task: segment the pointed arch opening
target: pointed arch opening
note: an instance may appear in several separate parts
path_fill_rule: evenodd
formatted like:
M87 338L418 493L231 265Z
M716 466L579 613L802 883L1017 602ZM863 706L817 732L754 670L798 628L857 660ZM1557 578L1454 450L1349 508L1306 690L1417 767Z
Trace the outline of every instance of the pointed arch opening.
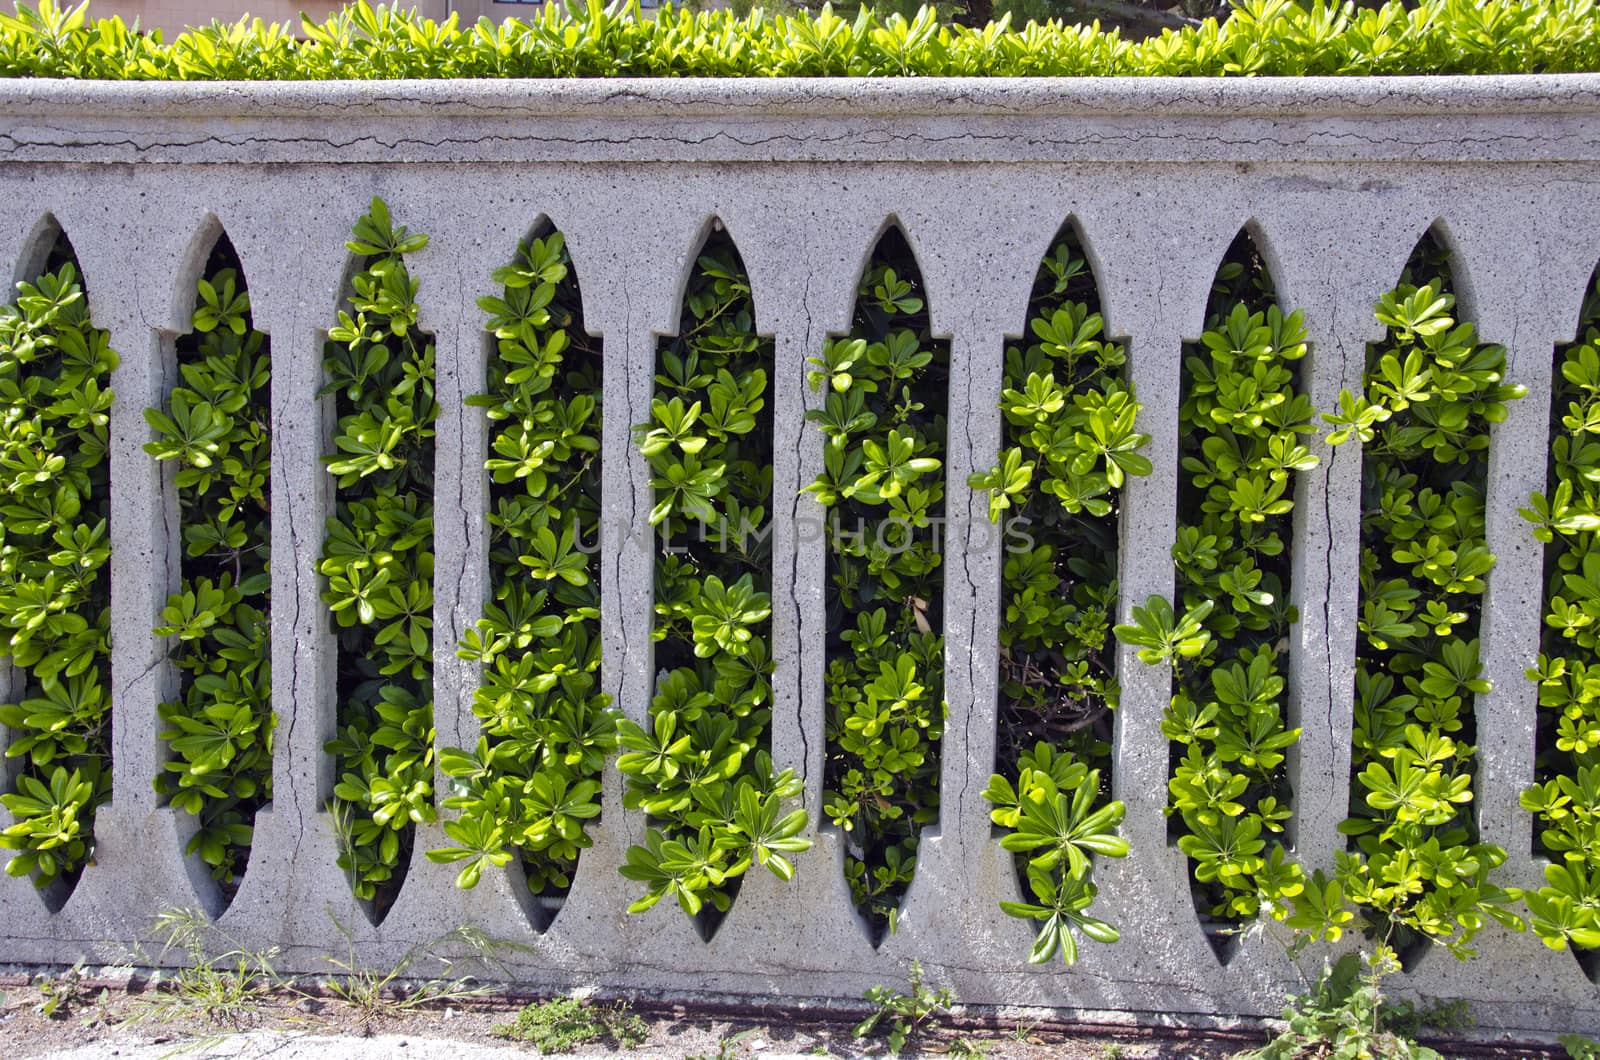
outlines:
M675 888L677 901L706 942L712 938L735 901L745 874L764 865L785 879L791 870L781 848L757 850L751 816L776 815L779 804L799 793L791 771L775 776L769 750L774 652L771 641L773 429L771 392L775 342L757 330L752 283L734 241L719 218L708 219L684 282L677 331L658 342L651 419L636 431L636 441L650 466L655 503L649 518L655 530L654 691L645 728L621 722L627 806L647 813L645 844L630 848L624 874L647 885L642 903L652 904ZM670 887L666 878L684 865L702 866Z
M272 765L270 550L271 361L269 336L255 328L246 278L234 245L213 219L202 233L196 268L186 279L189 330L174 342L177 376L162 407L145 413L155 438L146 451L170 467L178 503L180 547L179 587L166 601L155 628L179 677L171 696L157 706L167 758L153 783L164 802L184 814L185 856L195 860L203 904L215 917L230 904L247 869L256 814L271 799Z
M482 668L471 707L481 727L475 748L445 748L440 767L454 785L443 830L456 846L428 853L433 859L462 864L457 886L475 887L487 864L507 864L514 895L535 931L546 932L560 913L600 810L600 777L615 740L613 715L601 686L600 590L598 572L601 500L602 344L585 329L580 281L563 235L549 219L540 219L519 244L510 263L492 272L496 293L479 301L485 313L485 392L466 399L488 418L488 453L481 455L489 481L488 592L483 614L464 637L459 652ZM499 835L500 846L486 850L486 838Z
M1201 614L1200 627L1210 639L1205 652L1173 661L1173 697L1162 722L1169 741L1169 837L1188 857L1192 898L1209 943L1224 964L1236 956L1240 935L1266 914L1261 896L1280 902L1301 872L1292 857L1292 791L1286 763L1300 731L1291 727L1287 680L1292 626L1293 504L1296 474L1315 466L1306 438L1317 428L1306 385L1307 337L1301 312L1282 309L1255 224L1247 223L1228 248L1214 276L1202 338L1184 347L1178 434L1178 525L1173 549L1177 614Z
M1093 260L1076 219L1069 217L1054 236L1036 272L1024 319L1004 350L1000 463L971 482L988 493L990 517L1000 535L1004 552L1000 593L996 769L985 795L992 805L993 835L1003 843L1043 815L1067 813L1076 822L1092 813L1111 812L1113 716L1117 695L1112 625L1117 608L1121 494L1123 465L1079 466L1072 439L1086 428L1085 413L1091 406L1109 413L1112 433L1131 428L1136 409L1126 380L1124 346L1107 338ZM1039 932L1032 955L1048 961L1058 952L1072 964L1080 935L1072 923L1049 912L1070 904L1076 916L1093 917L1092 864L1053 859L1042 850L1017 850L1010 857L1025 904L1001 907ZM1148 473L1148 461L1130 448L1125 457L1129 474Z
M943 584L942 537L949 372L949 343L932 339L925 288L909 239L892 216L878 235L861 274L849 333L827 340L809 375L810 387L824 395L822 408L807 415L826 436L823 474L807 490L822 503L828 585L824 818L844 837L846 879L866 934L875 946L891 931L914 874L921 832L938 821L941 735L943 724Z
M1528 675L1538 687L1534 783L1522 796L1522 805L1530 814L1530 849L1526 852L1549 862L1544 885L1525 896L1532 930L1555 945L1566 944L1591 980L1600 980L1600 920L1593 911L1600 902L1600 854L1592 840L1594 824L1588 811L1573 812L1573 795L1591 790L1600 776L1595 749L1586 735L1600 728L1600 704L1589 687L1591 674L1600 676L1600 643L1588 629L1600 579L1600 536L1591 513L1600 512L1600 489L1594 472L1600 461L1600 331L1600 269L1594 269L1579 314L1575 341L1555 348L1548 433L1549 451L1544 490L1532 492L1523 514L1543 548L1542 634L1539 659Z
M1341 827L1355 861L1344 891L1353 896L1369 934L1389 939L1409 971L1431 944L1470 936L1507 901L1495 871L1502 859L1478 842L1477 816L1471 798L1476 768L1475 699L1488 690L1479 653L1482 601L1495 560L1487 548L1485 506L1489 427L1522 392L1505 381L1505 350L1481 342L1456 303L1454 267L1446 231L1437 221L1420 238L1394 287L1374 309L1389 334L1369 348L1363 398L1377 413L1356 414L1342 400L1331 441L1362 438L1362 521L1350 816ZM1416 792L1448 794L1418 803ZM1467 874L1451 868L1469 864L1478 869Z
M330 821L357 904L372 925L381 924L401 890L411 862L417 823L435 820L432 631L435 378L433 337L417 325L420 293L405 260L426 247L427 237L400 225L380 198L374 198L367 213L355 223L337 321L324 342L324 394L330 396L337 427L323 462L333 481L333 510L324 535L319 572L326 579L323 597L337 650L335 665L337 734L323 749L334 758L337 782L332 793Z
M112 796L112 710L110 660L109 432L112 372L118 360L108 333L92 326L84 281L70 239L52 215L43 217L17 263L22 278L0 323L0 377L9 383L0 399L0 449L6 465L2 519L9 558L0 568L0 593L35 604L37 622L26 611L14 612L0 665L0 729L7 739L1 795L11 820L3 841L10 873L30 876L51 913L63 908L93 855L95 811Z

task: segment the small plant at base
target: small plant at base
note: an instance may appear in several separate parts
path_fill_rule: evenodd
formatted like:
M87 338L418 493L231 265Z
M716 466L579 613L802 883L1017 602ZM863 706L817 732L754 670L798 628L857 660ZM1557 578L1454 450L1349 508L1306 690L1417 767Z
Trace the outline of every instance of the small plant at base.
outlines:
M983 1060L998 1046L995 1042L969 1036L964 1035L954 1038L944 1049L945 1054L958 1060Z
M540 1053L562 1053L571 1051L574 1047L598 1040L603 1035L603 1027L580 999L563 997L541 1002L530 1002L518 1012L513 1024L497 1024L491 1029L496 1035L531 1043Z
M1381 944L1372 955L1347 954L1325 969L1313 992L1288 1004L1282 1015L1289 1027L1261 1049L1239 1055L1238 1060L1295 1060L1299 1058L1328 1058L1332 1060L1443 1060L1440 1054L1398 1033L1387 1023L1388 1011L1381 993L1382 979L1400 969L1399 960L1387 944Z
M1475 1026L1469 1001L1458 999L1432 999L1420 1005L1408 999L1385 1001L1383 1019L1386 1026L1395 1033L1405 1037L1415 1037L1424 1028L1445 1032L1458 1032L1468 1030Z
M648 1038L648 1026L621 1003L612 1007L592 1006L577 998L561 997L539 1002L531 1002L519 1010L513 1023L494 1025L491 1032L501 1037L526 1042L545 1054L571 1052L575 1047L606 1039L619 1046L632 1048L641 1044Z
M183 952L185 964L159 983L157 989L141 997L141 1006L131 1020L155 1019L161 1021L179 1020L195 1014L213 1022L241 1028L269 991L288 985L272 965L279 952L274 948L264 951L248 951L199 910L170 908L156 915L156 931L163 937L163 954L174 948Z
M697 1054L685 1057L685 1060L736 1060L740 1055L740 1045L747 1039L759 1033L761 1028L749 1028L735 1034L721 1036L719 1040L716 1054Z
M323 956L323 960L336 971L324 984L329 994L353 1010L365 1027L379 1018L445 1002L467 1000L484 996L491 990L469 974L457 974L463 964L496 964L496 952L508 944L493 940L476 928L459 927L426 942L413 945L392 965L385 968L370 967L357 956L355 938L348 925L330 913L330 917L347 944L345 957ZM420 977L417 973L427 962L437 966L436 974ZM464 951L463 955L450 954L451 949Z
M48 1019L59 1020L67 1018L77 1006L87 1001L90 993L84 986L83 960L79 959L71 968L59 973L42 975L35 978L34 983L40 994L40 1000L34 1010Z
M853 1036L858 1039L871 1035L883 1025L888 1026L883 1034L892 1056L900 1054L908 1042L922 1030L930 1019L946 1013L955 1000L953 992L947 987L934 991L926 985L920 962L912 960L908 976L909 993L901 993L885 986L875 986L866 991L865 998L876 1009L853 1029Z

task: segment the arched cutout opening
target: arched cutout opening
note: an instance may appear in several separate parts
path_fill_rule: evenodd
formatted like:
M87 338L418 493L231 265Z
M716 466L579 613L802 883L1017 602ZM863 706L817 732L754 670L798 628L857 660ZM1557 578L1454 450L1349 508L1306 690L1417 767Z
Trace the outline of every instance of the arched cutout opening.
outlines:
M0 378L8 382L0 399L0 450L6 468L0 519L10 557L0 568L0 593L25 605L8 615L4 665L9 676L0 722L7 737L4 802L12 821L0 842L7 851L9 871L31 877L50 912L62 909L93 855L95 810L110 798L112 783L112 712L110 662L109 421L112 371L118 361L107 333L91 324L87 294L70 240L53 218L45 217L23 255L22 268L39 272L19 283L14 301L0 316Z
M1592 276L1581 308L1575 342L1555 349L1548 437L1550 445L1545 491L1533 493L1524 512L1535 537L1544 542L1543 626L1539 661L1528 673L1538 686L1535 782L1522 796L1522 806L1531 813L1531 853L1549 860L1544 886L1525 895L1532 930L1551 943L1568 947L1592 981L1600 977L1600 849L1594 841L1596 824L1590 794L1600 782L1600 752L1590 736L1600 725L1600 702L1589 678L1600 674L1600 644L1590 626L1600 594L1600 528L1593 517L1600 512L1600 438L1600 283L1599 267Z
M654 630L656 678L647 731L622 722L627 806L644 810L649 818L645 845L630 848L624 874L648 885L643 906L667 895L672 859L704 864L675 884L675 896L703 939L710 941L737 896L745 872L759 869L759 852L750 846L751 807L777 805L799 793L799 782L788 772L775 777L770 757L772 557L770 547L773 465L772 379L775 342L758 334L751 281L735 245L720 221L713 219L686 281L677 334L660 340L651 420L636 437L650 465L655 503L649 518L656 531ZM789 870L778 847L779 862L767 866L786 878Z
M1402 272L1399 286L1381 298L1374 312L1389 334L1369 349L1362 408L1351 396L1331 418L1335 445L1356 436L1363 440L1360 592L1349 817L1341 827L1356 858L1344 890L1356 902L1369 935L1390 941L1409 970L1431 943L1466 937L1510 902L1494 871L1501 857L1480 843L1471 795L1476 767L1474 700L1489 689L1480 672L1479 633L1483 594L1494 563L1486 542L1485 502L1489 427L1522 391L1504 382L1505 349L1480 343L1471 324L1458 319L1449 247L1438 224L1422 236ZM1479 871L1459 873L1450 867L1471 864Z
M599 683L601 662L599 552L601 503L602 347L585 329L579 280L561 232L542 220L519 245L512 263L493 271L498 294L480 301L487 318L485 394L468 397L467 404L484 409L489 422L489 601L458 649L483 668L472 706L482 728L476 748L442 751L441 767L456 787L444 805L459 814L443 826L456 847L428 853L436 860L462 864L457 885L474 887L492 857L509 861L515 895L535 930L546 932L564 905L590 827L600 816L600 777L615 739L614 719ZM498 833L502 845L490 850L488 838Z
M1185 616L1210 603L1199 624L1211 640L1202 654L1173 659L1173 697L1162 723L1170 742L1169 837L1188 855L1193 899L1208 940L1224 964L1236 956L1240 934L1263 917L1262 896L1280 903L1300 876L1289 854L1292 794L1285 761L1300 732L1290 727L1287 692L1289 630L1297 618L1291 603L1294 477L1315 465L1306 437L1315 431L1313 407L1303 389L1303 365L1308 349L1302 313L1283 313L1265 258L1248 225L1232 242L1215 276L1202 340L1185 346L1178 431L1178 524L1174 549L1176 611Z
M823 408L807 415L826 435L823 475L807 489L824 505L828 595L826 752L823 813L844 836L846 877L857 909L875 946L891 930L914 872L921 830L937 822L943 709L942 536L949 367L948 343L932 340L923 281L906 235L892 218L875 244L859 282L850 333L828 340L808 377L812 388L825 394Z
M178 378L163 408L146 411L156 439L146 447L154 458L174 463L181 539L181 588L167 599L154 633L164 638L180 678L175 697L158 705L168 757L154 784L167 803L186 814L194 830L184 852L205 867L196 878L211 885L203 903L215 915L231 904L247 866L256 814L271 798L272 752L270 597L270 344L266 335L254 327L245 275L231 240L219 230L199 269L189 304L192 329L175 343Z
M1004 839L1051 813L1079 820L1079 796L1085 818L1111 802L1113 717L1117 696L1112 625L1117 609L1121 476L1114 484L1106 467L1076 467L1073 438L1086 430L1086 409L1118 410L1106 420L1113 433L1131 432L1136 409L1124 375L1125 347L1106 338L1093 262L1075 220L1069 218L1055 235L1035 277L1023 326L1005 350L1000 463L971 483L989 491L990 514L1003 545L999 635L999 692L995 774L987 791L997 838ZM1076 958L1078 933L1065 918L1048 915L1060 906L1093 897L1091 865L1053 859L1043 850L1018 850L1011 858L1026 903L1006 912L1043 924L1032 956L1047 961L1059 951L1070 965ZM1148 461L1130 449L1126 454L1127 474L1148 474ZM1093 916L1086 901L1074 915Z
M426 246L427 237L395 224L381 199L374 198L369 212L356 223L351 248L354 270L342 300L338 325L330 329L324 348L324 393L332 395L337 424L333 446L324 459L336 486L319 565L337 649L335 669L338 735L324 747L334 757L337 777L330 818L357 905L372 924L380 924L400 892L410 863L416 823L435 820L432 631L435 374L432 337L418 327L418 290L404 259Z

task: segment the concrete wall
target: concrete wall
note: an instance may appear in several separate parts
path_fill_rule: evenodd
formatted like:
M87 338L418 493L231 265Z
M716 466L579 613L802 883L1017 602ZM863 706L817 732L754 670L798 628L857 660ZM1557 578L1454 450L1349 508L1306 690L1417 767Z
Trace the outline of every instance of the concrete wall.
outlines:
M91 290L93 315L122 353L114 406L115 800L99 815L97 856L61 913L51 915L26 881L0 877L0 961L122 960L163 905L202 902L181 852L182 822L151 793L161 755L155 706L169 676L150 626L172 579L173 498L140 447L150 436L140 414L167 386L166 337L186 331L194 273L223 229L243 260L259 326L272 334L275 803L259 819L247 878L219 925L246 944L283 946L282 966L324 971L333 910L352 923L364 955L379 962L461 923L524 943L507 961L520 982L701 996L837 1000L901 978L910 957L972 1004L1207 1016L1272 1013L1301 980L1272 937L1252 936L1226 966L1208 948L1190 900L1184 859L1165 840L1165 678L1123 650L1115 771L1133 855L1097 869L1107 913L1124 931L1118 946L1087 945L1076 968L1027 966L1028 928L995 907L1018 888L980 799L994 751L999 549L964 478L996 455L1002 344L1022 329L1029 284L1058 226L1075 217L1096 269L1110 334L1126 338L1156 472L1129 485L1122 537L1123 607L1171 589L1179 348L1199 335L1212 275L1228 243L1247 225L1267 256L1284 303L1305 309L1313 344L1309 390L1319 409L1361 378L1366 343L1382 336L1370 309L1430 225L1450 244L1464 313L1508 349L1512 376L1531 390L1495 432L1489 461L1489 540L1499 557L1485 611L1485 662L1495 690L1479 699L1481 832L1512 851L1506 882L1536 882L1531 825L1516 797L1533 776L1534 691L1521 675L1538 642L1541 552L1515 511L1544 479L1551 347L1571 339L1600 243L1600 76L1338 81L768 81L210 85L0 84L0 261L26 261L48 214L71 236ZM509 874L457 892L452 869L415 858L398 904L376 929L353 912L327 821L333 645L313 566L328 502L319 341L338 304L348 228L375 193L432 242L413 265L439 360L436 711L441 742L470 739L473 672L447 649L479 612L486 572L484 420L460 401L483 384L487 276L543 216L566 233L592 327L605 342L604 684L631 717L645 716L650 686L649 484L627 426L647 419L656 339L674 329L684 281L711 218L725 222L752 276L759 327L777 337L775 494L790 497L821 468L822 439L805 424L804 360L848 323L858 271L886 222L903 225L926 277L934 328L951 337L950 570L946 590L949 706L940 829L928 838L896 933L874 950L850 907L836 836L820 829L789 886L754 872L709 944L667 902L639 918L622 911L636 890L615 871L644 822L621 807L619 777L607 774L604 816L565 907L546 932L535 931ZM1292 713L1305 732L1293 765L1299 857L1330 866L1347 795L1361 453L1347 446L1297 483ZM821 816L824 553L798 526L814 513L800 497L778 511L774 579L774 758L804 774L811 819ZM1491 927L1470 964L1431 952L1404 978L1406 991L1469 999L1480 1026L1543 1030L1600 1026L1600 993L1572 956Z

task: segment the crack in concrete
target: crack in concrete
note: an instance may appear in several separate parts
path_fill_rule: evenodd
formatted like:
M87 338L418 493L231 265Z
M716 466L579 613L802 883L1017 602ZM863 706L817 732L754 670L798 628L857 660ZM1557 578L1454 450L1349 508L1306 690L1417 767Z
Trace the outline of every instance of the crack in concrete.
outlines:
M963 723L963 756L962 785L956 807L958 814L964 814L967 809L972 776L971 727L976 705L977 601L979 589L970 569L970 552L973 542L973 498L978 495L970 490L965 499L966 510L962 520L963 539L959 551L966 589L967 655L966 661L967 701ZM973 400L973 360L975 351L970 345L962 344L963 358L963 432L966 442L965 470L971 471L977 466L972 435ZM949 551L951 544L946 523L945 551ZM965 482L952 483L958 496Z
M170 163L185 161L217 162L217 159L147 158L164 151L300 146L346 153L358 147L372 148L384 159L408 148L434 152L452 147L527 146L548 161L550 145L635 148L645 145L674 145L690 150L695 161L718 161L703 152L720 144L747 151L769 149L776 145L843 147L847 157L861 149L891 145L913 149L926 144L929 156L948 160L950 144L1001 144L1016 160L1058 159L1063 148L1090 149L1134 145L1127 161L1232 163L1237 158L1216 156L1241 147L1257 149L1246 160L1279 161L1350 161L1342 150L1330 158L1324 154L1356 144L1379 148L1383 153L1360 162L1474 162L1503 151L1550 162L1591 160L1587 140L1579 133L1520 133L1493 127L1482 133L1433 128L1397 130L1391 120L1373 134L1349 127L1304 129L1306 118L1217 119L1197 136L1193 120L1170 119L1170 129L1147 118L1099 118L1110 129L1086 130L1080 119L1060 119L1068 131L1061 135L1037 134L1037 119L1012 116L989 117L993 132L965 128L945 135L929 129L902 130L904 115L860 116L831 121L799 132L784 131L746 137L725 126L698 136L689 131L716 119L683 120L684 132L644 131L620 136L564 135L549 128L520 133L476 132L431 139L414 135L417 119L377 118L398 128L392 137L369 131L346 138L323 135L215 135L144 137L40 126L0 134L12 158L29 149L70 151L128 151L135 161ZM1171 157L1149 151L1151 143L1178 145ZM743 126L773 122L765 117L722 119ZM1235 121L1263 128L1237 135L1226 130ZM258 164L285 160L256 157L225 161ZM547 124L571 124L573 118L545 118ZM1552 148L1570 142L1577 149L1563 153ZM1525 149L1550 144L1545 152ZM1040 154L1034 159L1019 144ZM24 161L55 161L23 156Z
M804 706L811 654L807 649L808 639L802 634L808 624L798 593L801 544L799 539L800 511L804 495L800 490L804 488L806 429L806 389L800 389L801 416L796 426L795 477L796 492L791 501L791 523L793 538L790 559L791 566L789 589L796 625L797 639L796 656L798 672L795 685L795 706L796 726L801 742L801 767L799 772L802 785L809 785L811 753ZM813 348L814 319L811 310L811 288L812 270L808 267L804 272L801 306L805 321L805 343L799 368L800 380L797 385L804 386L804 353ZM822 815L819 798L818 821Z
M291 624L290 679L287 687L288 721L282 753L286 755L282 786L288 789L289 805L295 818L289 864L297 865L307 829L307 820L318 812L316 805L308 807L298 785L298 772L292 764L302 759L304 750L295 736L306 704L301 684L300 659L305 631L303 624L302 547L299 526L301 513L297 509L295 489L289 484L284 490L290 549L289 563L285 572L292 609ZM287 455L278 439L295 437L293 429L285 431L285 421L291 417L289 401L283 400L273 432L273 443L281 456ZM315 398L312 406L311 425L320 425L322 398ZM319 333L311 332L311 362L318 365ZM291 311L291 334L298 334L298 316ZM274 375L281 366L292 376L296 366L274 363ZM317 469L313 474L311 500L315 501ZM319 761L311 774L313 785L320 770ZM309 749L314 757L322 754L321 746ZM315 452L320 446L318 437L310 448Z

